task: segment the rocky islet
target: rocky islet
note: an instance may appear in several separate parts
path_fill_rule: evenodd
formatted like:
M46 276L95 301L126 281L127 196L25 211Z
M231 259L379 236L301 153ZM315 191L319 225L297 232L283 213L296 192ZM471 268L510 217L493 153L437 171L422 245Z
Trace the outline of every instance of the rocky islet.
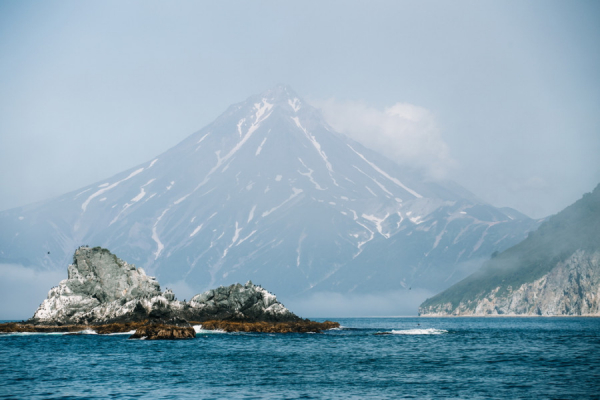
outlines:
M75 252L72 263L68 268L68 277L50 290L47 297L28 321L0 325L0 332L76 332L91 330L101 334L135 332L130 338L161 339L183 339L196 337L193 325L202 325L202 329L218 329L227 331L262 332L316 332L337 327L338 323L328 321L321 323L300 318L282 305L273 294L249 281L244 285L239 284L213 289L195 296L188 302L177 301L172 291L168 289L162 292L156 278L146 275L144 270L122 260L108 250L100 247L80 247Z

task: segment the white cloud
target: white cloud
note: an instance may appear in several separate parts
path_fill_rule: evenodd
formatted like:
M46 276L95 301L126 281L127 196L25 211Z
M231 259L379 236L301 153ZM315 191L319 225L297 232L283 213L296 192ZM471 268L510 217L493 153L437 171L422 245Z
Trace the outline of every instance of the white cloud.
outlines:
M323 101L317 100L311 102L317 107L321 109L326 120L336 131L343 133L365 146L382 154L401 165L405 165L422 169L435 178L444 178L449 168L453 167L455 163L450 156L448 146L442 138L433 113L424 108L406 103L397 103L382 110L377 109L360 102L339 102L333 99Z

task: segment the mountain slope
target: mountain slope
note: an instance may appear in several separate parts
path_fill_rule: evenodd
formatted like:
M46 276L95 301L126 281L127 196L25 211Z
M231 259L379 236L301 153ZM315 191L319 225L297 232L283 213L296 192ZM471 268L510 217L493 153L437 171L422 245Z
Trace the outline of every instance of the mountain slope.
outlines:
M591 193L585 194L583 198L546 221L524 241L501 253L489 261L477 272L443 292L424 302L419 309L422 315L478 315L501 314L550 315L600 315L600 184Z
M0 213L0 262L15 262L40 268L61 268L80 244L107 247L168 283L183 281L196 290L250 280L258 282L285 297L313 291L358 292L368 293L414 287L438 291L465 277L479 261L522 240L538 223L511 210L493 208L453 182L430 182L419 171L400 166L329 128L320 114L286 86L280 86L230 107L215 121L156 158L110 178L52 200Z

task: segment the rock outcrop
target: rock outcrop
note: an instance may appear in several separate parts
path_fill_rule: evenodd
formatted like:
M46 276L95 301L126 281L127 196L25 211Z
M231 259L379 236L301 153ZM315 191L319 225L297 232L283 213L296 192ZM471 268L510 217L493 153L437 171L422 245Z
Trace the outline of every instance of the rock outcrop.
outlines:
M508 287L504 290L499 286L488 292L483 292L471 300L462 301L455 307L451 302L429 306L422 306L419 311L421 315L434 316L496 316L500 315L509 316L523 315L552 316L600 316L600 252L589 254L582 250L578 250L564 262L560 262L548 273L542 277L532 282L523 284L517 288Z
M250 280L245 285L237 284L226 287L222 286L194 296L190 301L184 313L186 318L193 321L224 320L253 322L262 321L276 322L291 321L297 321L301 319L277 301L276 296L259 286L253 284Z
M177 301L171 289L161 292L159 284L154 277L147 276L143 270L120 259L106 249L81 247L74 253L73 262L68 268L68 278L53 288L30 320L22 324L2 324L0 332L76 332L92 329L99 333L112 333L136 331L132 338L160 339L180 339L194 337L195 332L190 322L203 325L204 329L220 329L230 331L272 332L318 332L340 325L332 322L318 323L300 318L283 306L272 293L249 281L245 285L237 284L226 287L222 286L194 296L189 302Z
M130 336L130 339L160 340L192 339L195 338L196 334L193 327L183 327L174 325L156 324L148 324L137 329L134 334Z
M106 249L98 248L79 247L75 252L72 263L68 268L68 278L60 282L58 286L51 289L48 296L28 322L35 324L59 325L100 324L122 321L139 321L149 319L167 319L173 317L173 312L184 307L180 302L173 300L172 292L168 290L161 294L159 283L153 277L147 276L143 270L120 259Z

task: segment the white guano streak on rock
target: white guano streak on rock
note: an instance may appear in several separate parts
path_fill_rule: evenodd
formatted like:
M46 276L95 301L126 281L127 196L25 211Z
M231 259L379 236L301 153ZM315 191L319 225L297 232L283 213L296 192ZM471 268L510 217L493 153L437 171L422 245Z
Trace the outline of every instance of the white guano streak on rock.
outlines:
M414 191L403 184L396 178L392 177L373 163L368 160L360 153L355 150L352 146L348 144L349 148L360 157L375 170L382 175L394 183L414 196L418 198L422 198L423 196Z
M128 176L127 177L108 186L94 193L83 203L81 207L84 213L86 211L87 207L92 199L115 187L121 183L128 180L129 179L140 173L145 169L141 168L133 172Z
M321 148L321 146L313 135L310 134L301 124L298 117L289 117L294 121L298 128L302 130L302 131L317 151L322 159L324 160L326 167L333 182L335 186L339 186L333 176L333 171L332 166L327 157L325 152Z

